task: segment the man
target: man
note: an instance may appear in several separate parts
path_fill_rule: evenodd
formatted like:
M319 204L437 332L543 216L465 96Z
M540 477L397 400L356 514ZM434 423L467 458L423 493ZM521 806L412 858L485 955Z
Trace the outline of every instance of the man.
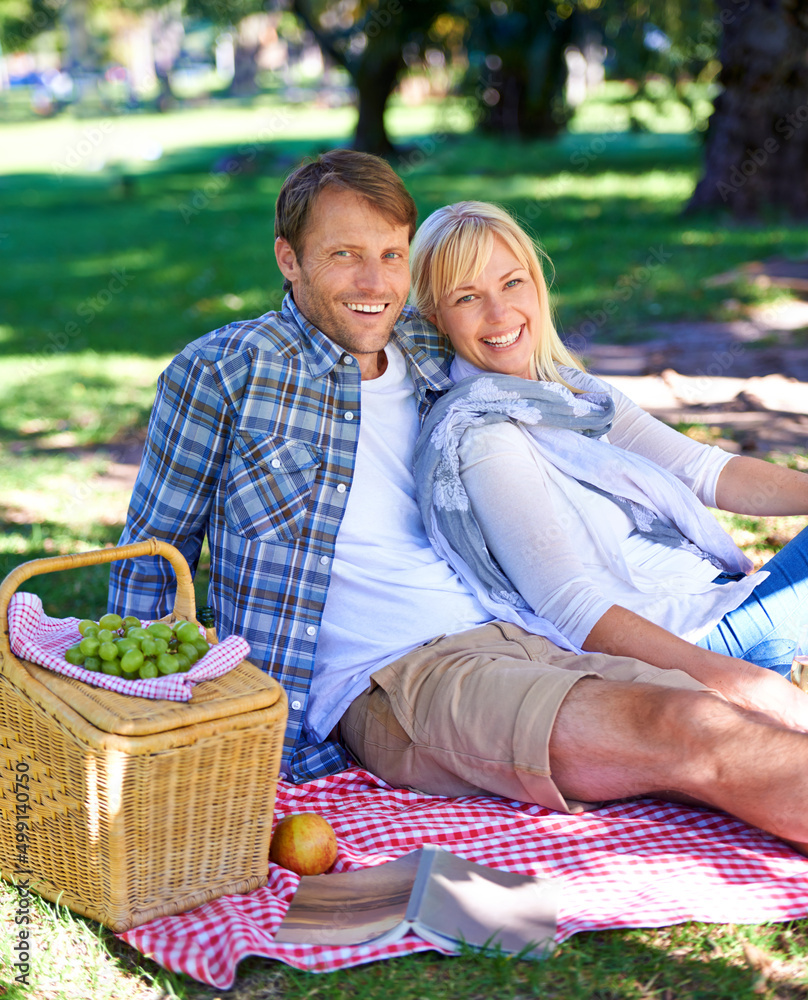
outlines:
M410 462L421 418L447 386L444 351L435 330L404 306L409 286L407 255L416 220L415 206L398 178L382 160L339 149L299 168L285 181L276 206L276 256L288 294L280 312L228 326L190 344L161 375L144 455L121 544L153 536L177 545L194 569L206 533L211 547L211 598L220 635L242 633L252 645L252 659L282 683L290 700L282 776L296 782L338 771L347 761L337 735L361 762L390 782L442 795L488 791L568 812L577 800L592 801L651 793L713 804L793 841L808 841L808 737L785 727L808 727L806 697L771 672L718 656L713 673L725 699L687 674L687 662L665 671L627 657L572 653L508 623L492 622L475 597L429 546L418 514ZM159 559L112 564L110 607L144 617L166 614L173 598L171 571Z

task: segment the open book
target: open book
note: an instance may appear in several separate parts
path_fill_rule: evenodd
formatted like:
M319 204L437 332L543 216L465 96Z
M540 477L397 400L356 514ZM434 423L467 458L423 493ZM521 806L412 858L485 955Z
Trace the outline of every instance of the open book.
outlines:
M302 877L293 901L275 936L276 943L315 944L329 946L390 943L411 932L440 948L457 951L461 942L476 948L491 948L532 958L544 958L552 948L556 924L558 884L548 879L502 871L467 861L430 844L388 863L351 872Z

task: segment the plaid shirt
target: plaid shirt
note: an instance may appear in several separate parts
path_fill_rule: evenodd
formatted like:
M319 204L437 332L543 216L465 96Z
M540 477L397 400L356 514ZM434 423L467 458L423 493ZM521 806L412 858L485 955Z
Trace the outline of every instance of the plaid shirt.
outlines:
M211 553L210 602L215 610L218 635L242 634L252 646L251 660L275 677L288 694L289 714L283 757L284 776L297 782L339 771L347 765L344 751L334 740L309 745L302 731L336 539L349 494L360 427L360 372L355 360L304 318L288 294L280 312L228 325L188 345L161 375L144 453L120 545L155 537L177 546L195 572L206 531ZM166 615L172 608L176 581L168 563L160 557L112 563L109 608L146 618ZM445 371L445 355L436 332L408 306L397 323L392 337L406 355L423 419L437 396L451 385Z

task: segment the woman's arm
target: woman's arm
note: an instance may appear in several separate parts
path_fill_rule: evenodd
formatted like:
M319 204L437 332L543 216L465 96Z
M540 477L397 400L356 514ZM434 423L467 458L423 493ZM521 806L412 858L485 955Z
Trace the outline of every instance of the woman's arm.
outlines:
M653 460L685 482L705 504L737 513L755 515L789 515L808 514L808 475L752 457L727 455L717 448L700 444L654 418L618 390L611 389L615 404L615 423L608 436L611 442Z
M808 697L779 675L750 663L704 649L676 636L633 612L614 604L596 623L583 645L583 649L619 656L630 656L664 669L678 669L721 694L729 701L745 709L765 712L785 726L808 731Z
M746 662L702 649L608 599L592 581L581 558L586 549L586 528L572 502L565 510L555 509L542 467L522 432L510 424L492 424L466 431L459 450L461 477L490 551L531 606L585 650L632 657L660 668L681 670L743 708L767 712L783 724L808 731L808 697L778 675Z
M721 509L741 514L764 515L791 515L808 514L808 474L747 456L734 456L724 467L719 475L716 487L716 505Z
M707 506L715 506L715 490L720 472L733 456L719 447L707 445L692 439L654 417L618 390L610 387L615 406L615 419L607 438L613 444L647 458L677 477L686 486Z

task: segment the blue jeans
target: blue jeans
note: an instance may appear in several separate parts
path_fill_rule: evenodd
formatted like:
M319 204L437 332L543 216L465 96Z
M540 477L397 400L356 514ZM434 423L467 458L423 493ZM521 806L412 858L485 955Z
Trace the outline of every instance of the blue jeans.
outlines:
M714 629L696 643L701 647L745 660L787 676L789 673L799 626L808 623L808 528L806 528L773 557L763 568L770 573L769 578L760 583L739 607L727 613Z

